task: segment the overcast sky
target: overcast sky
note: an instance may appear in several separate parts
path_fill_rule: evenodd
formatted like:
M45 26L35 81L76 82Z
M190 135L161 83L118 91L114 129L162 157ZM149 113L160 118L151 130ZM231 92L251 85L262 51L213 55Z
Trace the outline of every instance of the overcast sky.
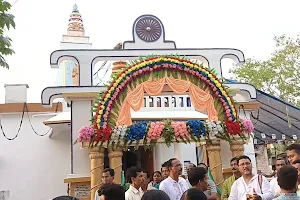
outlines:
M77 3L79 10L82 15L87 36L89 36L94 48L98 49L107 48L113 48L118 42L132 39L132 26L135 19L144 14L152 14L160 18L165 27L166 39L175 41L178 48L236 48L242 50L246 57L253 57L259 59L267 59L274 48L273 35L287 34L295 37L300 31L300 0L293 0L251 0L246 1L236 0L180 0L167 1L157 0L146 1L140 0L132 0L128 1L120 0L101 1L97 0L18 0L10 12L15 15L16 29L7 33L13 41L13 48L17 54L7 58L11 70L0 69L0 103L4 103L4 84L25 83L29 85L28 96L28 102L40 102L40 96L42 88L55 85L56 71L49 66L50 52L59 49L62 35L66 34L69 16L71 13L73 4ZM12 4L16 0L9 0Z

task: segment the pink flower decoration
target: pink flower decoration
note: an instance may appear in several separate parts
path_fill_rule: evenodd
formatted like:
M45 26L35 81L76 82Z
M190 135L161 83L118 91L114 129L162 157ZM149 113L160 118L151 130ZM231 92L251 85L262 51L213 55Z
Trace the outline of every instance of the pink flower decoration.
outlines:
M78 134L79 132L78 138L78 142L89 142L91 138L91 137L94 133L94 131L93 127L88 126L84 126L80 128Z
M186 122L172 122L171 125L174 130L176 138L181 139L190 138L189 132L187 131Z
M149 141L153 140L157 140L160 139L162 132L165 127L165 123L163 122L153 122L150 124L150 128L147 135L147 140Z
M244 130L243 130L245 134L249 134L254 130L254 126L251 120L246 119L242 119L242 123L244 127Z

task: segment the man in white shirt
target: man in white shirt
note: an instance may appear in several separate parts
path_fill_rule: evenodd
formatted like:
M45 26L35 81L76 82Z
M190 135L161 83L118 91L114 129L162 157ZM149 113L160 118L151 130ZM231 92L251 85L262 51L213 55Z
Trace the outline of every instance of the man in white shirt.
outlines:
M169 196L171 200L180 200L181 197L185 191L189 189L189 187L185 179L179 176L182 174L182 165L181 163L178 159L174 158L173 158L168 161L167 162L166 166L167 166L170 173L169 177L164 180L160 183L159 189L163 191Z
M278 184L277 177L273 178L270 182L271 189L273 189L274 197L275 198L279 196L280 196L280 192L281 190L279 185ZM277 158L275 162L276 173L278 174L279 170L280 169L284 166L286 166L286 162L284 158Z
M230 195L228 199L229 200L244 200L248 199L255 200L272 200L274 196L273 192L268 181L264 176L260 175L254 175L252 172L252 165L251 161L249 157L244 155L244 156L239 157L238 162L239 171L241 172L242 176L235 181L232 186Z
M130 185L129 189L125 192L125 200L141 200L142 197L144 193L143 192L141 188L142 183L143 185L144 179L144 175L142 169L138 167L134 166L128 169L126 173L126 179L129 181Z
M108 168L104 169L104 170L102 174L102 184L112 184L114 180L115 173L114 169ZM98 192L95 193L95 198L93 199L97 200L100 200L100 195L99 197Z

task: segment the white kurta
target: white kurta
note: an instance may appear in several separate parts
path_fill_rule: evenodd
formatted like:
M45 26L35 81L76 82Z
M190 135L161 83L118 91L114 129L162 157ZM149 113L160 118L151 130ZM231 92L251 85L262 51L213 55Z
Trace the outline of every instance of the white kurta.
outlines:
M179 178L178 182L174 180L170 177L168 177L160 183L159 189L163 191L169 196L171 200L180 200L181 197L185 191L189 189L189 187L186 180L183 178L179 177Z
M274 196L273 191L268 180L263 176L262 177L262 186L260 190L260 188L258 180L258 175L254 175L250 181L251 182L247 185L245 182L244 178L242 177L236 180L232 186L230 195L228 199L229 200L246 200L246 194L253 194L253 190L260 196L262 197L262 200L272 200Z
M276 197L280 195L281 191L281 189L279 185L278 184L277 178L278 177L274 178L270 181L270 186L272 190L273 188L274 197Z

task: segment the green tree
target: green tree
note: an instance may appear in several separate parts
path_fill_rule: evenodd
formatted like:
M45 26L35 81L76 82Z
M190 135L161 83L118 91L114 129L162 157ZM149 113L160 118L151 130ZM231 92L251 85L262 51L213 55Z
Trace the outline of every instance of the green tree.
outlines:
M9 37L5 36L4 37L4 32L12 27L15 28L14 15L8 13L11 7L11 4L6 1L0 0L0 66L5 68L9 68L9 66L4 57L4 56L8 55L12 55L14 52L12 48L11 50L11 44L12 40Z
M274 37L275 45L275 51L271 55L271 56L268 60L264 60L246 59L245 65L236 66L229 72L233 73L235 79L239 81L253 84L256 88L270 94L299 107L300 107L300 39L297 37L296 39L283 35L278 37Z

